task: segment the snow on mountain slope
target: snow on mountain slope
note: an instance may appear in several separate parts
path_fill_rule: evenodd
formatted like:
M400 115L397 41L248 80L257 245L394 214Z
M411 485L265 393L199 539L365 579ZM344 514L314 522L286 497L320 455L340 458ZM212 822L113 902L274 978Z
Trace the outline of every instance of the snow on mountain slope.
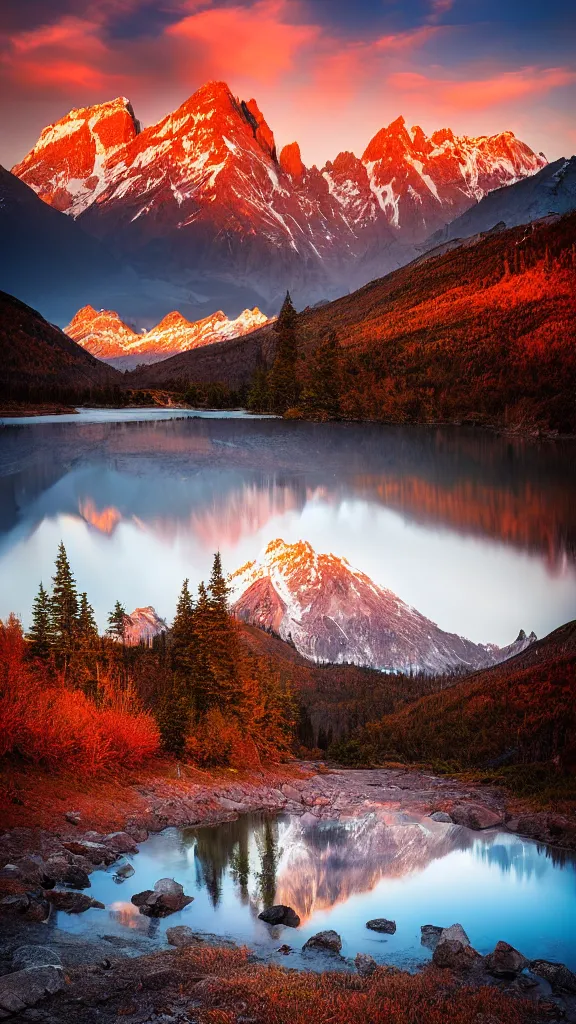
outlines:
M65 329L65 333L94 355L123 368L151 362L188 350L246 334L267 322L267 318L259 309L245 310L235 319L231 321L221 310L196 322L190 322L177 311L168 314L161 322L148 332L136 333L124 323L116 312L108 310L97 311L90 304L79 311Z
M369 144L361 160L352 153L341 153L321 170L303 165L297 142L284 147L278 158L274 137L254 99L246 103L234 97L224 82L210 82L157 124L140 131L127 99L74 111L43 132L35 148L13 170L47 202L79 218L86 229L109 242L140 269L183 281L216 275L239 284L249 283L268 299L280 295L288 285L309 301L357 286L407 260L403 250L458 215L490 190L536 172L547 162L508 132L491 137L457 138L446 128L427 138L420 128L407 129L402 117L380 131Z
M531 222L552 215L561 215L576 210L576 155L568 159L562 158L545 166L535 174L520 180L508 187L497 188L486 195L477 203L453 221L442 228L427 240L426 246L441 244L447 241L469 237L489 230L499 224L503 227L511 227Z
M268 545L261 561L248 563L230 577L232 609L238 619L277 633L282 639L292 641L300 654L315 661L337 663L350 663L386 670L437 672L485 667L506 659L523 650L536 639L533 633L527 638L522 630L515 643L501 649L494 645L481 645L444 631L389 590L380 587L364 574L352 568L346 560L330 554L317 554L306 541L290 545L277 538Z

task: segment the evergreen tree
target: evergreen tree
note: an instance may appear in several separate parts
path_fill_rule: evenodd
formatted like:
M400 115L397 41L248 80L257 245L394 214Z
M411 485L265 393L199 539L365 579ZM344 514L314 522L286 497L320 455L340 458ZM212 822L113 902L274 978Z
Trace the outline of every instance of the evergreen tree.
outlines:
M270 400L268 389L268 375L265 367L259 367L255 371L248 394L246 403L248 409L257 412L264 412L269 410Z
M171 643L170 647L173 669L189 672L193 666L194 626L194 607L189 588L189 580L185 579L182 586L176 609L176 613L171 632Z
M302 396L302 408L309 417L325 420L339 418L341 411L341 391L342 387L340 367L340 356L338 340L335 331L331 331L316 349L311 361L306 384Z
M80 594L80 601L77 628L77 633L79 642L84 649L88 649L94 646L99 639L99 635L93 608L87 598L86 591Z
M297 336L297 314L288 291L274 328L279 336L276 357L268 378L269 403L271 411L281 414L298 403L299 389L296 372L298 355Z
M229 589L223 573L220 553L218 552L214 555L213 566L208 586L208 590L210 597L210 603L213 609L217 610L222 615L228 615L228 603Z
M42 583L40 583L38 593L33 603L32 624L26 636L30 646L30 653L35 657L45 659L49 658L52 641L51 618L51 605L49 596Z
M113 609L108 616L108 626L106 632L113 638L120 641L124 644L126 632L126 620L127 614L123 605L117 600Z
M53 578L53 591L50 603L50 625L54 640L54 647L57 655L63 662L65 667L74 648L76 640L78 605L76 586L63 542L60 542L55 565L55 574Z
M161 736L162 746L168 752L181 757L185 750L186 742L190 721L190 700L185 681L180 674L174 673L173 677L169 680L163 692L156 711L156 718Z

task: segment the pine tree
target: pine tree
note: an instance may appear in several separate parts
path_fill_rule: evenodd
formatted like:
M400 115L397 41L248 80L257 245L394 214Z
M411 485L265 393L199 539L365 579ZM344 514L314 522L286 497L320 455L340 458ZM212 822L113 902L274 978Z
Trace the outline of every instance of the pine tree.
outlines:
M194 626L194 607L189 588L189 580L185 579L182 586L176 609L176 613L171 632L171 642L170 647L173 669L185 672L190 672L193 666Z
M82 592L80 596L80 601L77 628L77 634L80 645L85 649L93 647L99 639L99 635L93 608L88 601L86 592Z
M281 414L298 403L299 389L296 372L298 355L297 334L297 314L288 291L274 328L279 335L277 353L273 366L268 376L269 400L271 411Z
M214 555L212 572L209 581L208 590L210 597L210 605L222 615L228 615L228 603L229 589L223 573L220 553L218 552Z
M268 375L265 367L259 367L255 371L248 394L246 403L249 410L257 412L264 412L268 411L270 404L270 399L268 389Z
M113 609L108 616L108 626L106 632L113 638L120 641L124 644L126 633L126 622L127 614L123 605L117 600Z
M190 702L185 681L178 673L174 673L173 677L168 681L158 705L156 715L163 748L168 752L180 757L184 754L190 719Z
M51 605L49 596L42 583L40 583L38 593L33 603L32 624L26 636L30 646L30 653L35 657L46 660L49 656L53 637L51 627Z
M341 411L341 391L342 387L340 365L340 356L338 340L335 331L331 331L318 347L311 361L307 382L302 395L302 406L307 415L313 418L325 420L338 418Z
M55 565L55 574L53 578L53 591L50 603L50 625L54 640L54 647L57 655L63 662L65 667L74 648L76 640L78 605L76 586L63 542L60 542Z

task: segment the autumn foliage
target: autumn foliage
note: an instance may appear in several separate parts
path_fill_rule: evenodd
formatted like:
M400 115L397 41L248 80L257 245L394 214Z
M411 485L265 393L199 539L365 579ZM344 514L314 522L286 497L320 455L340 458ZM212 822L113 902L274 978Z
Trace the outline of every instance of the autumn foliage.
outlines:
M256 1024L355 1024L362 1021L372 1024L447 1024L478 1024L505 1020L509 1024L532 1024L541 1019L541 1008L520 999L512 999L494 987L486 986L476 989L464 986L451 974L430 969L414 976L391 968L379 967L369 979L347 972L302 972L284 969L274 965L265 967L251 963L247 950L206 949L185 950L186 971L196 970L207 977L194 990L195 999L199 1001L198 1018L201 1024L235 1024L248 1020Z
M54 672L43 662L29 659L20 623L13 615L4 623L0 623L0 756L13 755L53 771L62 770L96 772L113 767L136 764L155 753L159 746L159 731L151 715L139 709L136 703L128 710L123 692L110 683L98 693L99 704L65 679L62 673Z

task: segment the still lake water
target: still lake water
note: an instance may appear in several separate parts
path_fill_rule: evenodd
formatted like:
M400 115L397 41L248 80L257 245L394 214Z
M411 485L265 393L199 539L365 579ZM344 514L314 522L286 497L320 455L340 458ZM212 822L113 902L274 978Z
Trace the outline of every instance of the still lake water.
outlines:
M15 610L26 626L40 579L49 586L57 544L63 538L81 591L86 589L101 627L117 598L129 609L149 604L170 621L184 576L194 585L208 575L214 550L220 549L226 570L232 571L260 554L270 539L308 540L317 551L340 555L446 629L480 642L509 643L521 628L541 635L576 616L576 444L523 442L471 430L348 424L311 424L220 413L199 415L175 410L85 410L79 415L0 423L0 618Z
M432 952L421 944L421 925L462 923L474 947L486 954L503 938L531 958L559 960L576 969L576 863L568 857L557 856L520 837L496 831L481 834L459 827L379 811L354 820L305 824L299 817L248 815L216 827L169 829L142 842L139 853L131 858L136 874L119 884L113 880L114 867L92 873L89 893L105 904L106 910L91 910L81 915L55 914L50 921L59 928L90 936L145 937L164 947L166 928L185 923L195 930L228 937L267 957L276 956L287 966L326 966L326 960L299 953L306 939L320 930L334 928L343 939L342 957L353 958L358 951L372 954L378 961L409 967L429 959ZM159 877L174 877L195 900L186 909L163 920L145 918L130 901L132 894L150 888ZM269 927L257 919L262 907L282 902L294 908L302 920L299 928ZM395 935L381 935L365 929L367 919L384 916L397 922ZM288 958L274 952L285 942L295 950Z

